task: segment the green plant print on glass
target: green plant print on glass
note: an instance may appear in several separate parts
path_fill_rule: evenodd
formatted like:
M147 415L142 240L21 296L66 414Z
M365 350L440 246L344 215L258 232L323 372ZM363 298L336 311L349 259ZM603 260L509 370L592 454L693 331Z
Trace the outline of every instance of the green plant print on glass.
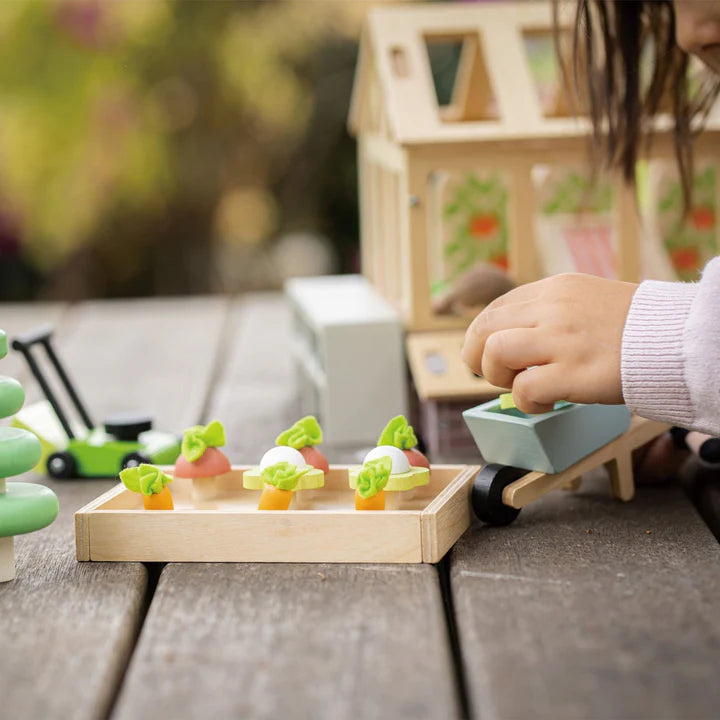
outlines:
M680 280L689 281L696 280L699 272L707 261L716 254L718 249L717 198L717 167L710 165L696 172L693 180L691 209L689 215L685 218L681 183L675 178L662 183L657 206L659 226L662 243L668 255L674 270Z
M441 253L435 255L436 261L442 265L442 271L433 273L434 282L432 286L433 294L444 291L455 279L481 262L489 263L504 269L508 266L507 252L508 242L507 209L508 191L499 173L494 173L484 176L471 172L460 175L436 172L436 180L441 186L442 200L440 205L442 246Z

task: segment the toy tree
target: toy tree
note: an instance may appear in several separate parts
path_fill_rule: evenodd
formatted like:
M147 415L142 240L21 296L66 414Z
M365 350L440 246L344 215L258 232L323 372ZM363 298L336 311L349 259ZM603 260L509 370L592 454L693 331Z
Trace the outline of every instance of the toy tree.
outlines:
M0 583L12 580L15 575L14 550L14 536L38 530L52 523L58 512L58 500L54 493L46 487L32 483L16 482L6 484L5 478L22 474L32 469L41 458L41 446L37 437L27 431L12 427L0 427ZM22 407L25 397L24 391L20 383L9 377L0 376L0 418L11 416ZM0 329L0 360L6 355L8 350L6 334Z

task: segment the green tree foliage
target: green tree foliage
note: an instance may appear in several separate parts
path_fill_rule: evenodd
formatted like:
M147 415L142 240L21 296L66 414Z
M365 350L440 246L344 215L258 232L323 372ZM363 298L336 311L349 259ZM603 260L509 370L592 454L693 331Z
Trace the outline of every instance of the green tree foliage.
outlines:
M342 178L354 176L354 169L339 166L340 159L351 160L353 151L344 126L355 58L355 40L364 3L316 3L310 8L301 0L281 2L192 2L163 0L104 3L93 0L58 0L41 3L2 3L0 16L0 225L11 223L28 267L55 280L48 293L68 296L71 286L76 294L148 294L213 290L212 255L217 243L259 244L295 223L325 231L341 226L354 240L355 228L344 219L355 210L345 199L328 208L328 199L307 196L330 187L354 192ZM321 180L298 171L309 164L328 177ZM287 178L293 178L296 198L288 202ZM325 140L321 149L312 141L320 132Z
M12 427L0 427L0 499L5 493L4 479L27 472L35 466L41 457L41 446L37 437L31 433L21 429ZM24 403L25 395L22 386L15 379L0 375L0 419L13 415L21 409ZM7 335L0 329L0 359L4 358L8 351Z

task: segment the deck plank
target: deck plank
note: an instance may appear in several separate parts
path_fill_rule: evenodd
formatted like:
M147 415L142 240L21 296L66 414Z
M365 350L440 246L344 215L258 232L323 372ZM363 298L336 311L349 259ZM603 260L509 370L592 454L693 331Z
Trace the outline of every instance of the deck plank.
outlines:
M73 512L113 485L113 481L55 481L30 475L26 478L41 481L57 492L61 508L59 517L49 528L16 539L17 580L0 586L0 635L8 651L0 657L0 693L4 717L91 719L105 716L113 701L135 641L146 603L147 573L142 564L80 563L75 562ZM226 300L87 303L52 318L59 321L56 345L94 415L99 419L104 412L131 404L148 410L172 428L197 421L207 393L226 308ZM0 321L12 334L49 320L44 306L0 306ZM187 343L188 322L194 326L193 337L199 350L192 356L177 349ZM38 394L33 381L25 370L19 373L31 399ZM191 373L196 382L177 382Z
M596 478L575 495L558 491L525 508L515 524L505 528L472 527L452 551L451 584L466 680L474 716L487 720L512 717L563 718L679 718L715 716L720 700L720 685L715 681L720 655L720 548L679 487L640 488L634 501L626 505L610 499L607 480Z
M437 569L431 566L390 566L257 564L169 564L163 572L113 716L114 720L171 717L180 719L245 717L262 718L451 718L459 715L452 661ZM235 307L229 334L233 339L206 418L219 417L226 425L230 453L236 462L256 462L280 430L296 419L295 382L289 349L289 317L283 302L278 296L250 296Z
M334 718L451 718L457 715L437 572L433 566L359 566L355 565L171 564L164 569L114 716L114 720L142 720L146 718Z
M77 385L97 422L108 413L136 410L152 413L156 428L179 433L189 424L197 422L203 413L224 342L226 342L225 327L231 301L221 297L195 297L184 299L101 301L84 303L75 311L63 337L58 336L58 345Z
M290 345L291 331L290 315L283 297L277 294L252 294L238 301L233 308L228 335L233 339L228 347L219 376L212 390L207 420L217 417L222 420L226 428L227 450L234 462L251 464L259 461L258 448L271 447L276 436L297 418L298 404L295 388L295 376Z

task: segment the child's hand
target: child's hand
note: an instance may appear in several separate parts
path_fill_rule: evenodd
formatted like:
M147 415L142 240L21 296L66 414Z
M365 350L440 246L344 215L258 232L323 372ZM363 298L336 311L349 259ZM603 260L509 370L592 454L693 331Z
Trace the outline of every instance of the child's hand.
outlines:
M623 403L621 380L621 341L626 318L637 285L580 274L563 274L518 287L494 301L474 319L467 332L462 357L470 368L496 386L512 389L515 406L527 413L547 412L558 399L582 403Z

